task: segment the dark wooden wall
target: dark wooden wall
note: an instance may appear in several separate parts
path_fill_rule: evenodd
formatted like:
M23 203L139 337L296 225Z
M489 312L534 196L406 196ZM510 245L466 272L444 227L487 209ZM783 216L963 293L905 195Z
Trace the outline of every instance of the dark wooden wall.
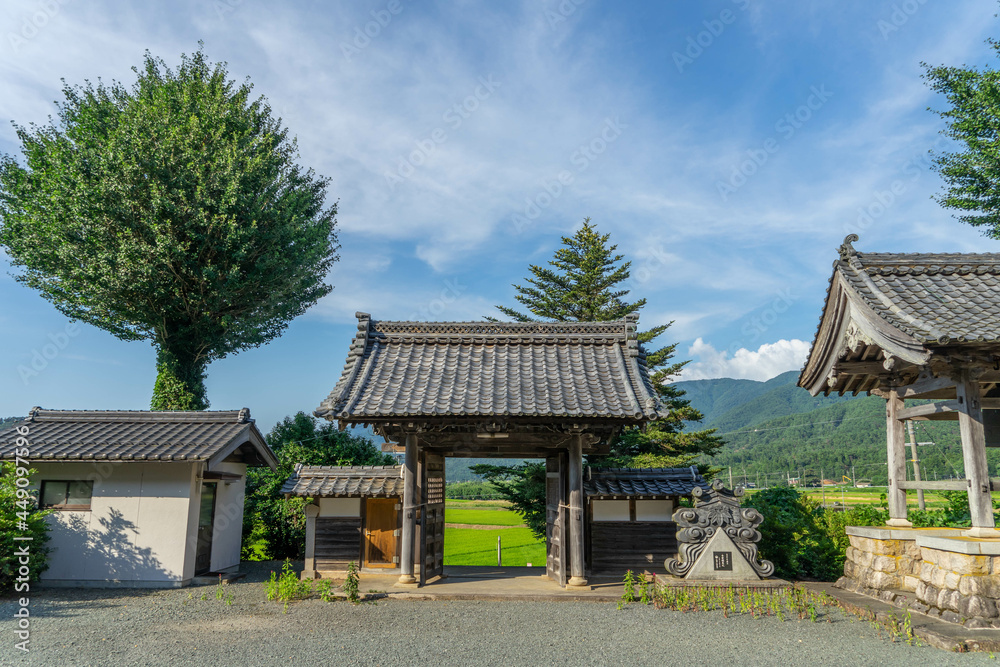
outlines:
M354 561L360 565L362 561L362 517L316 517L315 551L316 565L316 570L346 570L350 561Z
M665 559L677 553L676 526L674 522L592 522L588 525L591 571L596 574L623 574L629 569L639 572L644 570L663 571Z

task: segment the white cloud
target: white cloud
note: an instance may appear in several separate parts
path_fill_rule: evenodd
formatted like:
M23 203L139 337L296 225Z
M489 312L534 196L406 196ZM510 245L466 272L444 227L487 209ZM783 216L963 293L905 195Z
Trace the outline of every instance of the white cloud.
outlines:
M679 379L686 380L721 378L751 379L761 381L770 379L784 372L801 368L808 354L810 347L806 341L796 339L788 340L783 339L772 343L762 344L756 351L740 348L731 355L728 351L719 351L699 337L689 348L688 354L696 360L686 366Z

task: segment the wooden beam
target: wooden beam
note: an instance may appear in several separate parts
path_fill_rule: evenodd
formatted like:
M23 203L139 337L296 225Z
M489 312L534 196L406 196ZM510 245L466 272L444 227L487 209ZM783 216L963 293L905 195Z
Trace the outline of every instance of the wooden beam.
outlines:
M968 480L962 479L961 480L915 481L906 480L898 482L899 487L903 489L934 490L957 490L964 491L969 488Z
M569 492L569 543L571 576L566 585L571 586L587 586L588 582L585 576L585 565L584 560L585 554L583 512L583 465L582 452L583 434L577 434L572 439L569 445L568 472Z
M887 372L882 363L875 361L841 361L834 365L834 372L840 375L873 375L884 374Z
M412 585L416 583L414 575L414 552L417 503L417 462L418 454L416 433L406 434L405 443L403 510L400 552L400 573L399 584Z
M908 408L901 408L898 412L896 418L901 420L916 419L920 420L937 419L956 419L960 406L957 400L948 400L915 406Z
M948 377L934 377L930 375L923 375L906 387L899 388L899 394L902 399L950 399L956 396L955 381Z
M968 492L972 529L969 534L976 537L989 536L996 532L986 455L981 390L978 380L974 379L969 369L964 368L959 371L957 379L957 399L960 405L959 424L963 455L965 474L970 482Z
M900 417L904 404L903 400L899 397L897 389L893 388L886 392L887 398L886 405L888 478L889 484L887 491L890 518L887 522L888 526L907 527L913 525L907 519L906 490L899 483L906 480L906 463L904 423Z

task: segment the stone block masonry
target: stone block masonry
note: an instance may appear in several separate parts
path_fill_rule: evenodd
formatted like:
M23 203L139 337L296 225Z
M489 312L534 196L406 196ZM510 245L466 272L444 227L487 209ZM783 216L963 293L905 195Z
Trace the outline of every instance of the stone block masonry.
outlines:
M1000 628L1000 540L977 540L959 536L961 531L949 529L901 529L849 527L847 531L851 546L847 550L843 577L836 583L838 587L865 595L970 628Z

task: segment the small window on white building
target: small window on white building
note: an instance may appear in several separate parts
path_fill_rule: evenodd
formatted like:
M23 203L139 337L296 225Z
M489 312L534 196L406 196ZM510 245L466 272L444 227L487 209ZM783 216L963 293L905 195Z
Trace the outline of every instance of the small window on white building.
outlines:
M636 500L636 521L641 522L666 522L672 520L673 508L673 501L669 500Z
M337 497L335 498L319 498L319 517L360 517L361 513L361 499L356 497L352 498Z
M41 482L40 493L40 508L73 511L89 511L91 507L93 481L62 481L46 480Z
M593 517L593 521L598 522L626 522L630 521L629 500L595 500L592 501Z

